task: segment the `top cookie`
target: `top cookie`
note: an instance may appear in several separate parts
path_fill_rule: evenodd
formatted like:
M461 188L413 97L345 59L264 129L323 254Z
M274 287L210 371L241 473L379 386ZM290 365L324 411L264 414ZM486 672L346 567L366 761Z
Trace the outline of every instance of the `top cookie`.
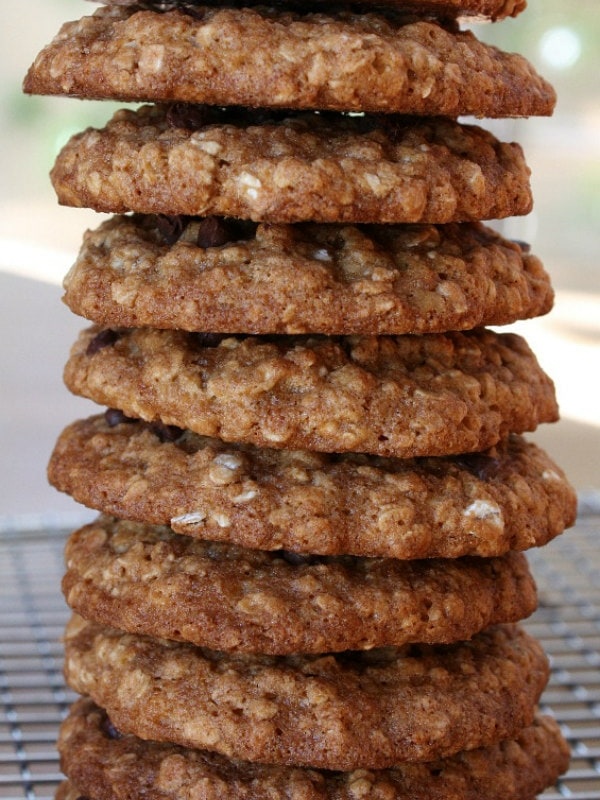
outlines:
M511 16L515 17L526 8L526 0L348 0L347 5L360 5L363 9L369 5L380 6L388 6L399 11L444 18L465 17L471 17L492 20L498 20ZM104 0L103 5L109 5L134 6L139 8L171 10L180 7L193 8L201 3L197 0ZM323 6L327 5L328 0L312 0L312 5ZM286 5L293 6L295 2L291 1Z
M495 117L549 115L555 106L555 93L526 59L481 42L469 31L449 30L434 21L397 21L378 14L345 11L297 14L277 7L246 8L196 5L164 12L116 6L101 8L93 16L65 24L55 39L40 53L26 77L24 88L28 93L63 94L85 98L159 102L176 101L199 104L433 115Z
M530 212L532 203L528 170L520 145L503 143L483 129L442 118L366 117L327 113L255 112L176 104L169 107L144 106L136 111L120 110L102 130L89 129L73 137L60 154L50 176L61 204L88 207L98 211L198 215L219 215L272 222L423 222L440 223L498 218Z

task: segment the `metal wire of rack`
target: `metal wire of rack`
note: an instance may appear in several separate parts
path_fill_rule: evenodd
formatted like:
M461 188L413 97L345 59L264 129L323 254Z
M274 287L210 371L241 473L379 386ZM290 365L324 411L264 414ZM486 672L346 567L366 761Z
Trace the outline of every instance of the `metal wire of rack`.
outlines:
M61 777L54 743L59 725L75 696L63 686L61 634L69 615L59 590L63 567L63 546L68 531L55 520L32 519L16 525L13 519L0 527L0 798L39 800L52 797ZM542 642L552 661L552 676L541 707L558 719L573 751L570 772L541 797L545 800L600 800L600 541L600 513L583 509L576 527L544 548L528 553L539 586L540 608L525 625Z

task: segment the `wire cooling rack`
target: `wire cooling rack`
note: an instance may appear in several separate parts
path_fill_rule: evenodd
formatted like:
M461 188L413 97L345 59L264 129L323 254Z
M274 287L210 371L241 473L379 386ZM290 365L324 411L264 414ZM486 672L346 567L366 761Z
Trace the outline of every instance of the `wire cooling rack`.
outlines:
M0 697L3 711L0 720L0 798L51 798L61 778L54 745L58 726L75 696L63 687L60 637L68 616L59 588L63 567L62 551L67 531L54 520L32 519L0 523ZM543 699L543 709L557 717L573 751L571 769L558 785L541 796L546 800L568 797L578 800L600 800L600 513L583 507L577 526L545 548L529 553L540 594L540 608L525 625L543 643L552 661L552 679Z

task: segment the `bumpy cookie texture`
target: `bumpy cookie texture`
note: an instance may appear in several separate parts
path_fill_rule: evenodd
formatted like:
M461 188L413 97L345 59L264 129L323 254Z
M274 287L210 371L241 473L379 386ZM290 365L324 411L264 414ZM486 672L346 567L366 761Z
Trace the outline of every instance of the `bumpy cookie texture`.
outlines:
M553 110L556 95L523 56L507 53L478 41L471 32L449 31L431 21L396 23L377 14L345 12L297 14L277 7L233 8L194 5L193 13L144 11L120 7L102 7L93 16L65 24L52 43L41 52L25 79L25 92L128 101L176 101L222 105L456 116L467 115L494 117L549 115Z
M186 431L157 428L112 412L73 423L60 436L49 463L49 481L85 505L122 518L166 526L193 537L234 543L244 547L325 555L348 554L410 559L472 555L490 557L545 544L575 521L576 497L563 472L544 451L516 436L484 453L442 459L398 460L351 454L335 455L259 448L222 442Z
M61 728L59 742L62 768L80 790L73 800L83 795L98 800L145 797L149 800L168 798L217 797L227 800L270 800L284 798L291 800L356 800L358 796L375 800L529 800L555 781L568 765L568 748L554 720L540 715L513 740L426 764L404 764L394 769L378 771L359 770L348 773L330 773L300 768L268 766L228 760L216 754L140 740L130 735L120 735L103 712L88 699L76 702Z
M71 535L66 548L67 571L62 586L68 604L85 618L131 632L181 641L220 650L274 654L331 652L412 643L449 643L469 638L491 624L519 621L535 610L537 593L524 556L513 552L501 559L433 560L404 562L393 559L366 559L347 556L329 557L300 556L284 551L270 552L244 549L228 544L200 541L173 533L170 529L102 518Z
M377 0L372 4L378 7L389 6L403 12L417 13L421 15L431 15L443 18L453 18L459 16L471 16L495 20L501 19L509 16L515 16L525 9L527 0ZM196 6L201 5L200 0L104 0L104 5L121 6L132 6L154 10L170 10L181 8L192 12ZM369 6L371 0L357 0L358 5L364 8ZM313 5L328 4L328 0L313 0ZM286 5L295 5L291 2ZM354 5L351 1L348 5Z
M119 730L149 739L219 752L229 757L271 764L283 764L349 771L358 768L386 768L404 761L426 761L509 739L534 720L535 707L548 678L548 663L539 644L515 625L493 627L468 642L451 645L410 645L403 649L388 648L323 655L278 656L227 654L172 642L128 634L74 618L66 629L65 679L74 690L89 696L106 711Z
M546 313L552 307L553 293L549 278L539 260L520 245L503 239L490 229L478 224L431 226L252 225L221 218L162 217L137 215L111 218L94 231L87 232L78 259L65 280L65 301L74 312L104 326L169 328L193 331L260 333L389 334L439 332L505 324Z
M396 117L375 118L325 114L282 113L272 120L261 112L222 110L216 108L144 106L136 111L120 110L102 130L89 129L73 137L59 155L50 176L61 204L89 207L99 211L228 216L271 222L423 222L440 223L498 218L531 211L529 172L519 145L502 143L480 127L461 125L452 120Z
M74 346L64 374L69 390L135 417L190 429L200 434L267 447L335 452L366 452L403 457L452 454L485 449L510 432L523 432L558 417L553 384L541 369L524 340L513 334L499 334L483 329L475 332L396 337L219 337L151 329L101 330L95 327L83 332Z

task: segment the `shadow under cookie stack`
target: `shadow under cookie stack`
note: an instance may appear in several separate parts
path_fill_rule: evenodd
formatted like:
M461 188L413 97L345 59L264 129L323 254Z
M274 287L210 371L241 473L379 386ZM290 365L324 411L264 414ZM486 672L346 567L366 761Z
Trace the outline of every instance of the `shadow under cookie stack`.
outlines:
M537 257L480 222L530 212L529 173L520 148L456 118L551 114L554 92L523 58L484 45L457 24L456 15L501 19L525 5L504 0L423 0L379 6L379 11L201 6L194 2L114 2L67 26L35 61L25 81L26 92L152 103L118 112L105 128L75 135L58 156L51 178L61 203L116 214L89 233L65 284L67 305L94 324L75 343L64 374L69 389L110 409L64 430L50 459L50 481L102 516L70 537L66 550L65 596L74 613L65 635L67 684L81 694L60 732L62 798L335 799L529 800L553 783L568 765L568 750L555 722L535 711L549 674L545 654L518 623L535 609L536 593L523 550L547 543L573 522L576 498L559 467L521 434L558 417L553 387L521 337L487 329L548 312L552 303L551 284Z

